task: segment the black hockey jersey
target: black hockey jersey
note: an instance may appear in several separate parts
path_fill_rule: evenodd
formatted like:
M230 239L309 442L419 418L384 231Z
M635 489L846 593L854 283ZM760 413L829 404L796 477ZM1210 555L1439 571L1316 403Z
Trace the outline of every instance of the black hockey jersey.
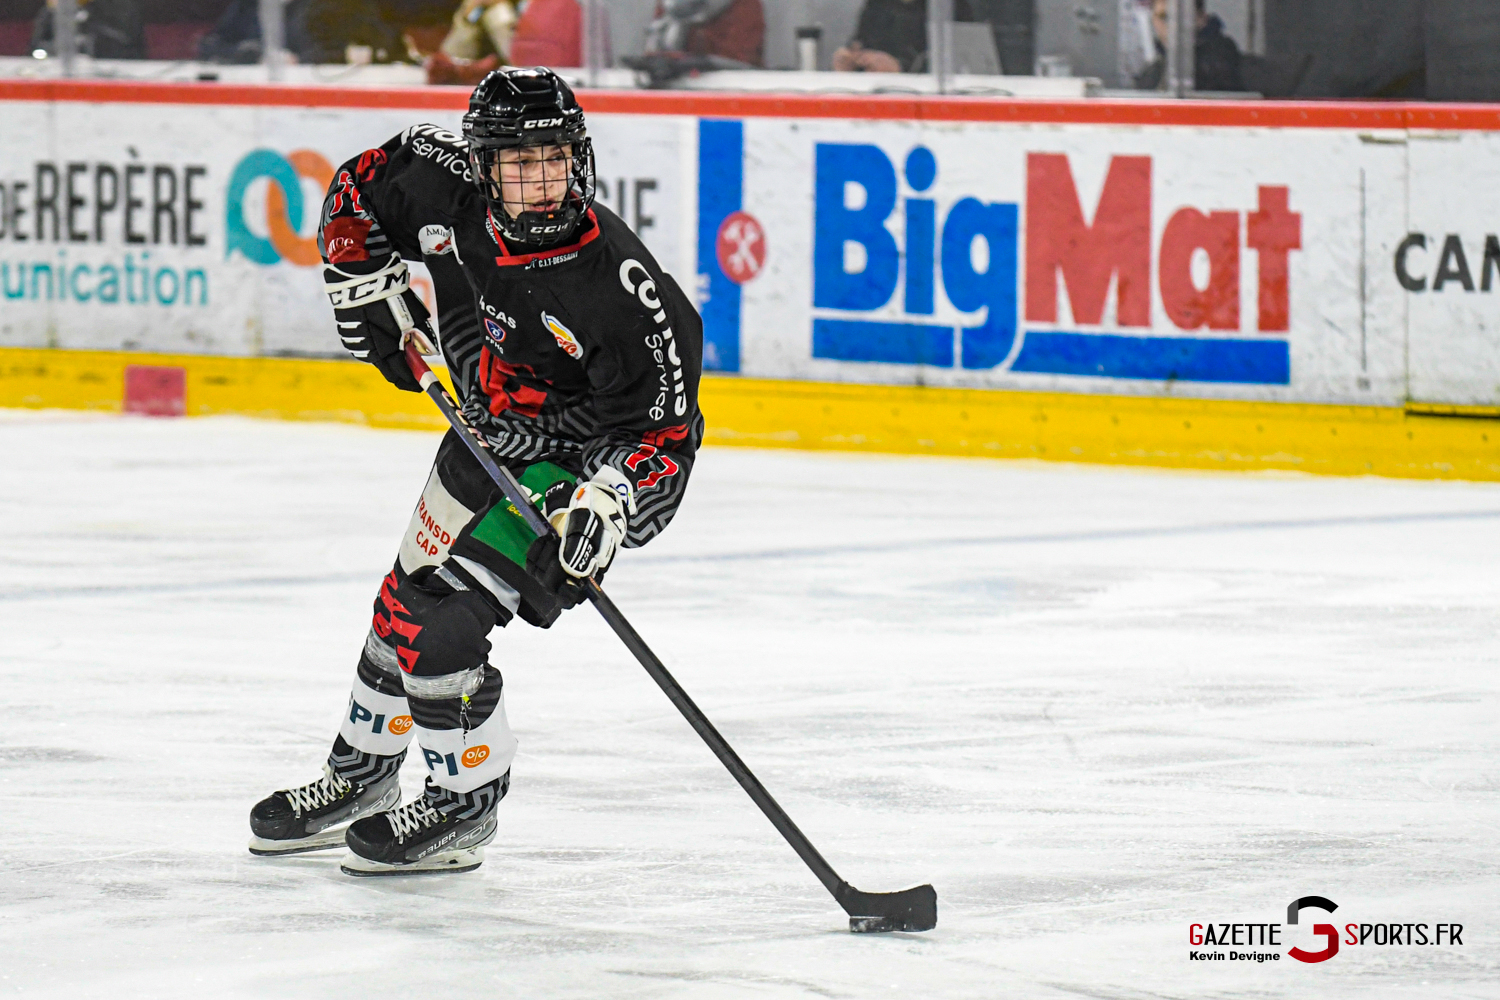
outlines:
M631 478L639 511L631 520L625 545L642 545L668 524L682 498L704 427L697 400L702 354L702 320L685 294L617 215L596 205L572 242L536 253L508 245L491 224L486 204L474 185L463 138L433 125L418 125L348 161L337 170L322 212L319 243L325 260L348 272L374 271L393 253L426 263L435 283L440 344L466 415L485 434L499 455L518 463L547 460L587 477L607 464Z

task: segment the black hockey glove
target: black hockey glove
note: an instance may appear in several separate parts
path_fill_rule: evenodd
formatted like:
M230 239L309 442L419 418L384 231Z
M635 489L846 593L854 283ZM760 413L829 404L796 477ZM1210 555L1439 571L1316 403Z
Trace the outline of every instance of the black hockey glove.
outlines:
M535 539L526 552L526 571L549 593L555 597L560 608L567 609L575 607L585 599L586 592L578 579L564 572L558 556L560 544L558 537L549 535ZM596 583L603 580L604 570L595 573Z
M410 290L407 267L398 255L392 254L378 271L365 275L351 274L333 265L324 265L325 289L333 306L339 333L345 347L355 358L374 365L390 383L405 391L420 392L421 388L405 360L402 338L405 331L416 329L430 341L436 343L428 311L418 296Z
M583 599L582 581L592 576L599 583L625 537L628 516L636 512L632 486L616 469L604 466L589 481L574 483L559 481L547 489L543 503L543 513L557 530L559 538L545 537L532 544L527 553L527 570L558 598L563 607L573 607Z

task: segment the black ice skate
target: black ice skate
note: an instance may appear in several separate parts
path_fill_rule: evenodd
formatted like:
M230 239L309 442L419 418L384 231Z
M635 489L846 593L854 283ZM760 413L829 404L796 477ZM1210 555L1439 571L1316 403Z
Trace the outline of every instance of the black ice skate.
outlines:
M496 807L508 788L509 772L499 779L470 793L456 793L439 788L429 780L422 796L399 808L379 815L367 816L351 825L345 833L350 854L340 868L351 876L380 876L440 872L458 873L474 870L483 863L484 846L494 838L497 827Z
M323 776L314 782L293 789L277 791L260 802L252 809L250 821L253 836L248 848L252 854L263 856L282 855L335 848L343 845L346 825L358 818L393 808L400 800L399 776L393 772L367 784L350 782L325 763Z

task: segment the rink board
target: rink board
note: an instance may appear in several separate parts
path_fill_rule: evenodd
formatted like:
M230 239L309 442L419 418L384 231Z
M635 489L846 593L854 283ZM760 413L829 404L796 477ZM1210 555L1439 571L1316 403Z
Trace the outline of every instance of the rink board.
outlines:
M1439 413L1388 407L1202 400L837 384L710 375L701 382L701 404L707 420L707 444L719 445L1048 460L1246 471L1277 469L1323 474L1500 481L1500 421L1467 411ZM345 361L14 349L0 351L0 407L68 407L109 411L152 412L128 397L129 370L180 372L180 412L189 415L240 415L301 420L333 420L387 427L441 430L447 425L423 395L394 391L373 368Z
M978 409L1024 415L1045 398L1051 411L1167 413L1175 400L1204 415L1246 404L1311 404L1388 409L1391 427L1407 421L1403 407L1448 407L1468 417L1500 412L1500 275L1500 193L1481 179L1500 173L1500 109L1476 106L1000 100L596 92L584 95L599 165L599 195L696 294L704 318L706 366L756 380L801 383L818 399L904 400L914 387L1005 392ZM8 134L34 138L0 148L0 346L233 357L332 357L337 350L319 280L315 231L322 191L338 163L420 121L455 130L466 101L464 91L0 82L0 114ZM1009 418L977 446L936 396L917 407L934 423L894 435L873 426L824 426L815 410L774 394L716 425L723 438L922 450L932 440L952 452L1177 455L1193 448L1169 435L1173 420L1142 417L1128 441L1078 416L1075 441L1042 441ZM320 406L263 406L264 412L355 412L384 423L393 404L354 391ZM1203 443L1218 455L1280 455L1233 435ZM1322 462L1311 443L1292 452L1293 467ZM46 405L90 405L52 385ZM755 420L771 397L785 404L770 426ZM1280 418L1320 429L1324 425L1298 408ZM1334 463L1370 467L1385 461L1362 453ZM1479 440L1493 436L1483 420L1461 431ZM1413 467L1437 468L1449 457L1432 452ZM432 294L417 264L417 289Z

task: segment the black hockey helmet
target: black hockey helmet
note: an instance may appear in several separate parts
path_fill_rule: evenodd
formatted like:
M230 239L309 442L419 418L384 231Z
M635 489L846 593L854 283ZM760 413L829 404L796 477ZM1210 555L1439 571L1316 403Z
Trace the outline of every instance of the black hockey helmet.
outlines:
M592 145L586 134L583 112L568 84L550 69L506 67L489 73L474 90L462 125L475 181L489 206L491 218L503 237L522 245L547 246L563 242L575 232L594 201L596 184ZM562 146L563 154L532 169L548 181L568 180L567 190L554 207L543 210L528 210L514 200L507 206L499 179L501 150L533 148Z

